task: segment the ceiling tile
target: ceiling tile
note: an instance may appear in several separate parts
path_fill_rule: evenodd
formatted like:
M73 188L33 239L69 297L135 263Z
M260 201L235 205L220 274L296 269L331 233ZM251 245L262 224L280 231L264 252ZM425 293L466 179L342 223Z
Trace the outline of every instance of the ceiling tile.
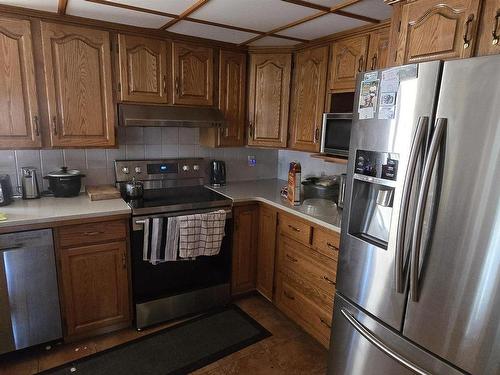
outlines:
M277 0L211 0L203 7L193 13L190 17L252 29L262 31L268 31L292 22L318 12L317 10Z
M334 14L328 14L310 21L282 31L277 34L288 36L304 39L308 39L308 40L317 38L368 24L366 22Z
M384 20L390 18L392 14L392 6L385 4L379 0L364 0L360 2L341 9L352 13L366 16L381 20Z
M150 28L159 28L172 19L173 18L166 17L119 8L112 6L88 2L84 0L69 0L66 13L71 15L94 19L111 22Z
M168 29L169 32L173 32L181 34L194 36L217 40L232 43L241 43L256 36L257 34L239 31L208 25L187 21L180 21Z
M0 0L0 4L4 5L8 5L28 8L40 10L53 12L57 12L58 8L58 0Z
M196 2L198 0L164 0L160 1L156 0L108 0L111 2L119 3L152 10L168 13L179 14L183 12Z
M298 44L299 44L299 42L291 40L283 39L284 38L269 37L269 36L257 40L249 44L251 46L292 46Z

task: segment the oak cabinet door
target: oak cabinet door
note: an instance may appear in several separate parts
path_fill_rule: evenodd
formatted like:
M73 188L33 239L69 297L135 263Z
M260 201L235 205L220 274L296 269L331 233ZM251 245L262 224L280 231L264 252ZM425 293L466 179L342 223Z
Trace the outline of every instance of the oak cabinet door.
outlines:
M249 109L249 120L248 145L257 146L282 147L286 147L287 141L288 118L291 74L291 54L253 54L250 56Z
M39 118L32 43L31 25L29 21L0 17L0 148L32 148L41 147L41 141L39 125Z
M111 61L109 33L105 31L42 22L42 43L48 106L48 111L51 131L50 135L51 145L57 147L63 146L78 147L98 147L113 146L115 142L115 114L112 95Z
M377 70L382 69L388 66L389 51L390 33L389 28L385 28L371 33L370 36L368 57L367 64L367 70Z
M259 237L257 253L257 272L256 287L259 292L271 301L273 300L274 280L275 258L276 243L277 213L275 210L263 206L260 208L259 223Z
M292 92L290 126L291 137L289 146L294 149L305 151L319 152L320 146L319 141L322 116L326 97L326 86L329 46L315 48L301 51L295 55L294 76L292 87Z
M80 247L60 249L61 273L61 280L62 284L67 336L77 336L99 331L116 324L129 322L130 315L126 247L126 242L122 241Z
M444 3L440 0L420 0L403 5L402 10L397 60L397 64L412 63L441 59L446 60L460 58L466 58L472 56L474 49L478 20L478 12L481 0L448 0Z
M214 67L213 56L213 49L211 48L174 42L173 47L174 102L174 104L197 105L204 105L209 106L213 105L213 71Z
M236 295L254 290L256 285L256 258L258 227L258 205L246 205L244 206L238 206L234 208L234 227L233 247L232 270L232 294Z
M169 76L167 72L167 63L169 56L167 53L167 42L159 40L120 34L119 37L119 58L120 92L122 101L131 101L149 103L168 103L168 91L172 85L169 82Z
M496 54L500 54L500 0L483 0L481 20L479 24L478 39L478 46L476 55L480 56Z
M220 137L219 146L244 146L246 82L246 54L221 50L220 54L219 71L219 108L223 113L228 126L227 128L219 130Z
M331 62L330 71L329 90L342 92L351 91L355 91L355 87L357 74L365 70L367 57L369 36L366 35L355 37L337 41L332 44Z

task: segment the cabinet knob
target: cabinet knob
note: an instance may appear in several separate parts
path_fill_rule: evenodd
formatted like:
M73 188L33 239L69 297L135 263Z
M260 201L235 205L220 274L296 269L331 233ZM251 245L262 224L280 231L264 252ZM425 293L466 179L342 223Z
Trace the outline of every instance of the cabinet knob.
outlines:
M500 35L497 33L499 24L500 14L500 9L498 9L496 13L494 25L494 28L492 32L493 39L492 40L492 45L498 45L500 39Z
M40 135L39 130L39 122L38 115L35 115L33 119L34 120L35 130L35 135L38 137Z

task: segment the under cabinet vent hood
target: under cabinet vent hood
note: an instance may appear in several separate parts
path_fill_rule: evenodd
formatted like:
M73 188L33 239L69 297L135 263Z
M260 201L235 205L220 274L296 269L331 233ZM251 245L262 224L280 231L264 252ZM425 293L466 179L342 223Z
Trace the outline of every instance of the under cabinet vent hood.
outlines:
M127 104L119 104L119 125L127 127L180 127L203 128L217 128L228 127L221 111L215 108L186 107L162 106Z

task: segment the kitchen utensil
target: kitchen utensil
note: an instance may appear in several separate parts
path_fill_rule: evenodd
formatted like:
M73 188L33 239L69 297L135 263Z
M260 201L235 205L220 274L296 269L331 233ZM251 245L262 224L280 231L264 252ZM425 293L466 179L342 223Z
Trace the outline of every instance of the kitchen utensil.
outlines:
M210 181L211 185L215 187L219 187L225 185L226 183L226 169L225 162L223 161L218 160L214 160L210 162Z
M0 175L0 206L5 206L10 204L12 200L12 187L9 175Z
M138 199L142 198L144 191L144 185L142 182L138 181L135 180L134 176L131 181L127 182L125 186L126 194L129 199Z
M51 172L43 178L49 180L49 190L54 193L54 197L71 197L78 196L80 192L81 188L81 179L86 176L78 170L73 169L69 169L66 167L61 167L61 169L56 171Z
M21 175L22 195L22 199L35 199L40 198L40 193L37 179L36 170L38 170L34 167L22 167L21 169L22 177Z
M113 199L121 198L120 192L115 186L111 185L97 185L95 186L86 186L85 189L88 196L91 201L95 201Z

